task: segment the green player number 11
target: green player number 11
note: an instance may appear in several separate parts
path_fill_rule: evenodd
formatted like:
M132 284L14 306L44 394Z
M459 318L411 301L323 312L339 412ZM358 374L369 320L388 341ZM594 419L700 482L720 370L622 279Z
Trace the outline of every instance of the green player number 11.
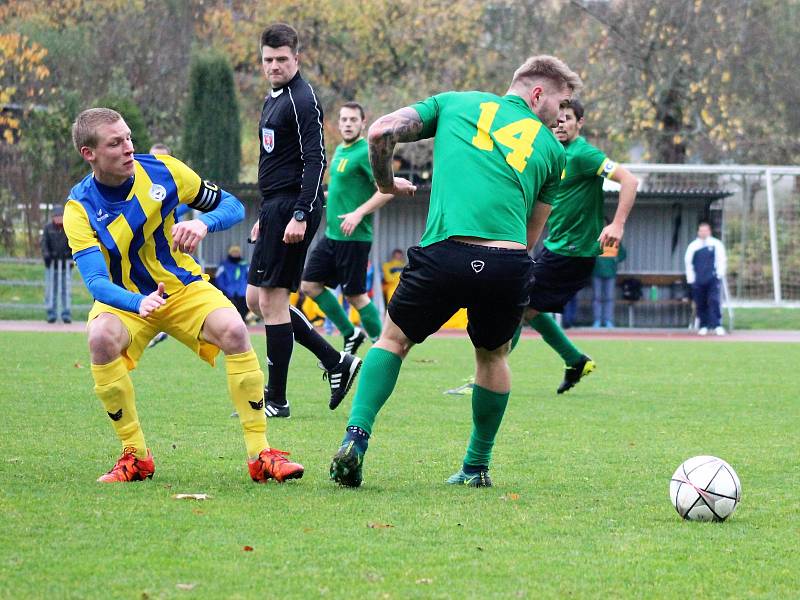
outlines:
M533 152L533 143L541 127L542 123L528 117L513 122L493 132L493 136L496 141L511 150L506 157L507 163L521 173L527 165L527 160ZM481 112L477 124L477 132L472 141L473 145L482 150L492 151L495 143L489 133L500 105L495 102L485 102L480 104Z

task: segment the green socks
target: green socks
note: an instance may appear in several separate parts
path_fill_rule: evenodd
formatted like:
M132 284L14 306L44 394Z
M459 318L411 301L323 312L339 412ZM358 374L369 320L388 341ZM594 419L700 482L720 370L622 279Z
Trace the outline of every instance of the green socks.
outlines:
M497 393L474 384L472 398L473 422L473 428L464 460L464 465L477 466L489 466L492 450L497 432L500 426L511 393Z
M377 414L392 392L396 383L403 360L398 355L380 348L372 347L365 356L360 373L360 380L352 405L348 426L356 426L370 434Z
M528 322L536 331L540 333L545 342L555 350L562 358L567 366L571 366L577 363L583 355L571 342L563 331L549 314L541 313Z
M333 323L337 328L343 337L347 338L353 335L354 328L342 306L334 294L326 287L314 300L325 314ZM374 341L380 337L382 327L380 314L373 303L370 302L358 310L363 327L369 337Z
M374 304L370 300L370 302L358 310L361 320L362 325L367 334L373 341L377 340L380 336L382 329L381 319L378 311Z
M351 336L354 332L354 326L349 320L347 315L336 297L329 289L325 288L314 300L325 314L334 324L342 335L346 338Z

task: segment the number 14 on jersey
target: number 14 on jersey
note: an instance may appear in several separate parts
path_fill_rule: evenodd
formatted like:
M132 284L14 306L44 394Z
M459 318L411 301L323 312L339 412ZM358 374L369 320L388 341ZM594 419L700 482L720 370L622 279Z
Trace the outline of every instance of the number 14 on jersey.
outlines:
M502 127L492 132L494 139L500 144L512 150L506 156L506 162L519 172L524 170L533 151L533 143L543 123L531 118L523 118ZM472 140L473 145L482 150L489 151L494 150L494 141L490 135L490 131L500 105L495 102L485 102L480 104L481 111L477 124L477 131Z

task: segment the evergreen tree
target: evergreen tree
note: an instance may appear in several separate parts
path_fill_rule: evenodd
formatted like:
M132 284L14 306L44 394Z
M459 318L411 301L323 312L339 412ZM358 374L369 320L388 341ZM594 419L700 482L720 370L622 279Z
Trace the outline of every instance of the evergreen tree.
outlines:
M183 152L182 159L205 178L227 184L238 182L241 159L241 138L239 110L235 90L233 71L225 56L212 52L203 52L193 59L190 71L189 98L184 117Z

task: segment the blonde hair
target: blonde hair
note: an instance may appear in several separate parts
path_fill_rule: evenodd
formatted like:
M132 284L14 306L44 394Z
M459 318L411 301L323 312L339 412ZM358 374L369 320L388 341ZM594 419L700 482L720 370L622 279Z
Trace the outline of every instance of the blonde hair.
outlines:
M567 85L571 92L578 92L583 86L582 79L561 60L551 55L536 55L528 58L515 72L512 79L511 88L521 84L528 88L536 79L547 79L561 86Z
M106 108L93 108L82 111L78 116L72 126L72 137L73 145L79 153L82 147L86 146L90 148L94 148L98 145L97 128L101 125L115 123L123 118L121 114L114 110Z

